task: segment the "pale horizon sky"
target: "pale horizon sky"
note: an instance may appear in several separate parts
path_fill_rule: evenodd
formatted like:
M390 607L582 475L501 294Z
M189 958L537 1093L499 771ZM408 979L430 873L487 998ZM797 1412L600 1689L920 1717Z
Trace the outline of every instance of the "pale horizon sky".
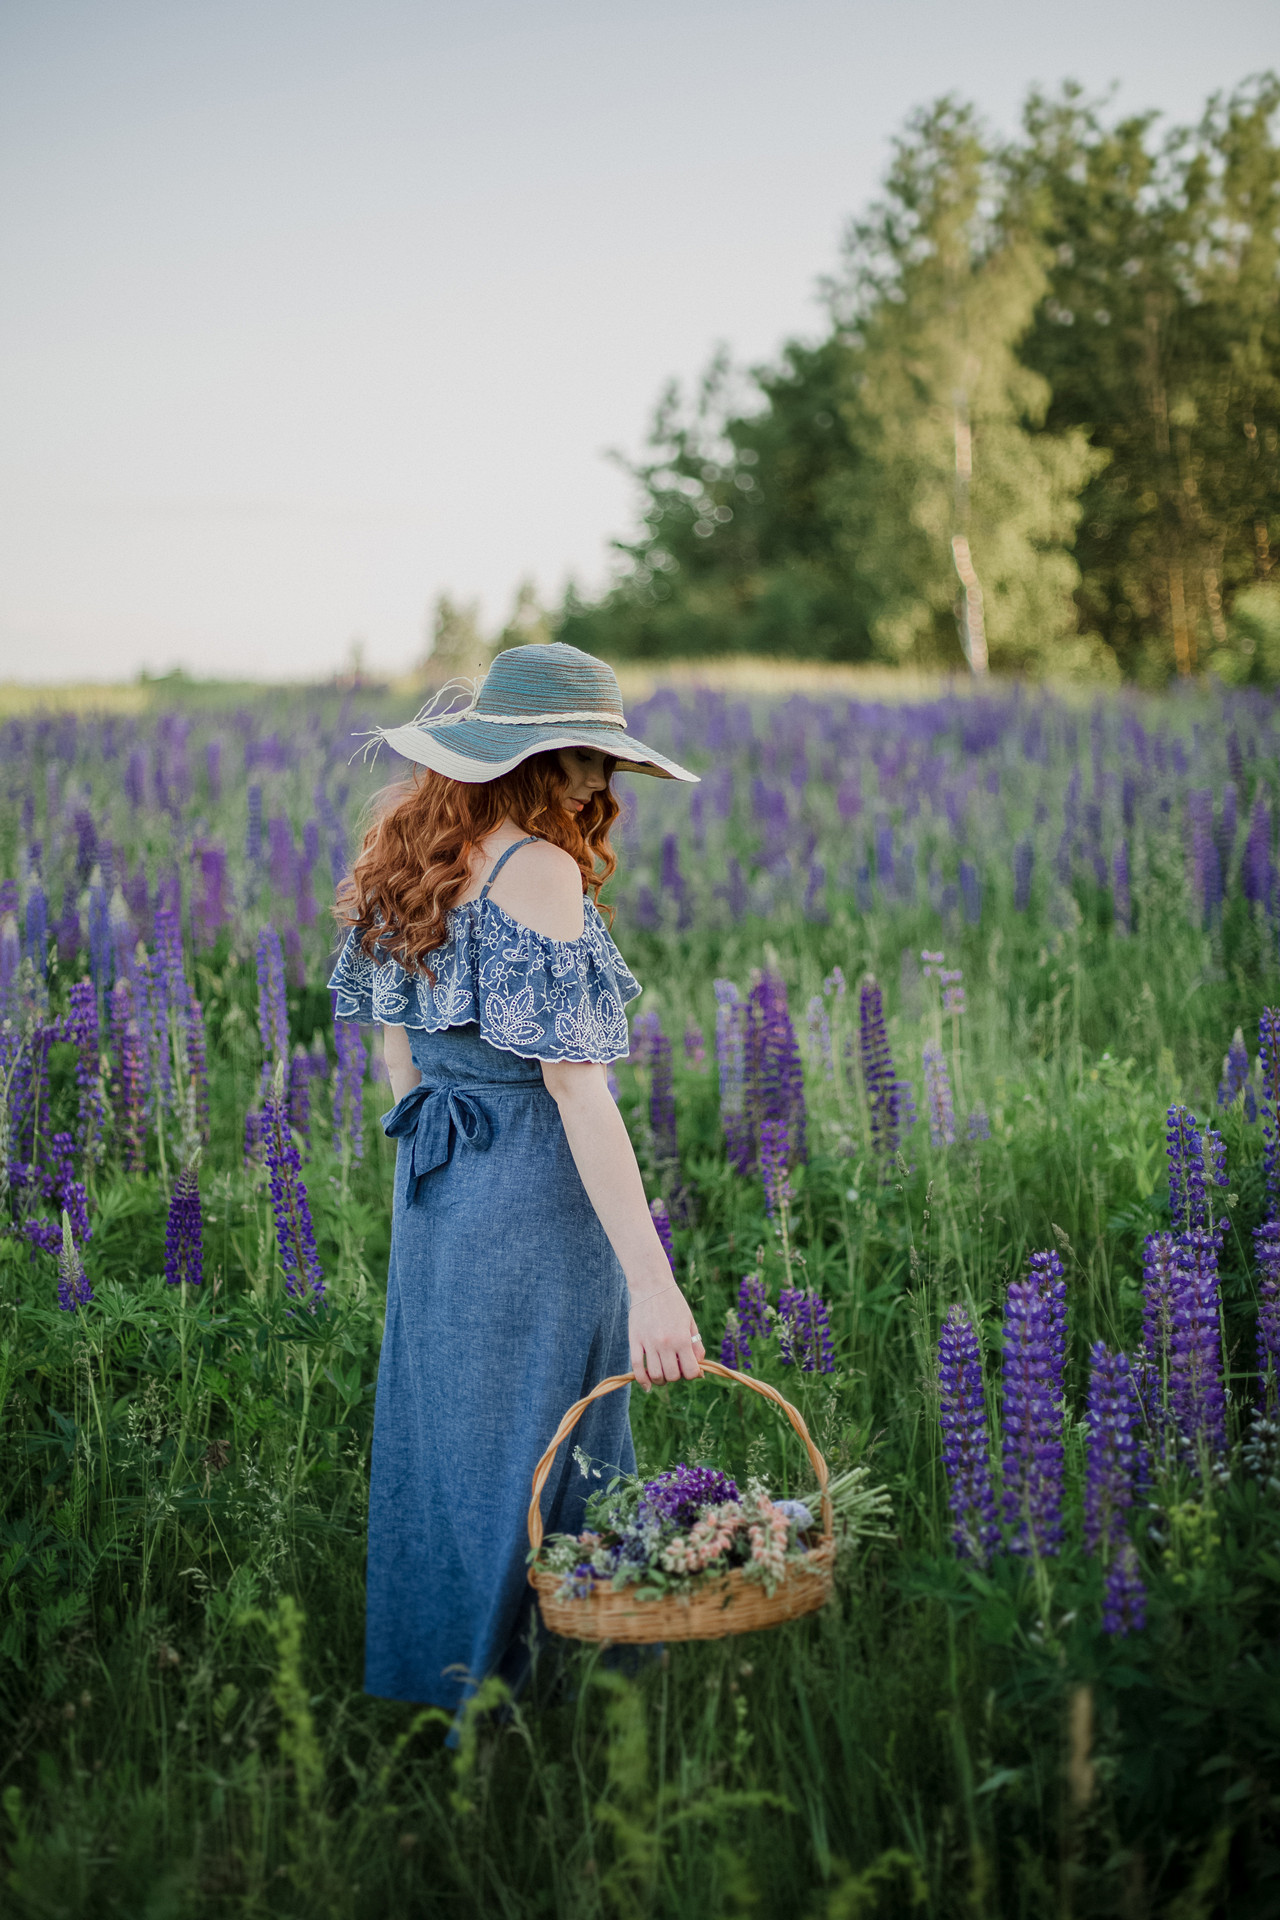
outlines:
M1077 78L1093 91L1118 83L1117 107L1196 119L1208 95L1280 61L1280 32L1272 0L1045 7L819 0L647 0L646 4L310 0L9 0L0 39L0 680L119 679L146 669L274 678L331 674L360 638L371 671L403 672L422 654L427 611L438 593L480 602L485 628L501 626L522 577L554 603L570 577L592 590L609 577L609 539L633 526L633 489L605 452L640 452L652 407L668 377L693 382L720 341L748 365L822 326L815 281L835 265L843 223L871 199L907 113L948 90L973 100L999 131L1012 131L1027 88Z

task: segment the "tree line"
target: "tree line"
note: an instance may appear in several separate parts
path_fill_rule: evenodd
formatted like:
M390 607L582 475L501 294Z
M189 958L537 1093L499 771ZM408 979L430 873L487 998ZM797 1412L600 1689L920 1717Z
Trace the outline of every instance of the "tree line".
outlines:
M657 405L645 457L631 466L641 500L635 537L617 542L617 576L594 602L570 592L554 623L558 637L614 659L736 652L1157 680L1212 669L1232 681L1280 679L1280 79L1265 73L1210 101L1198 125L1164 130L1154 112L1116 118L1075 86L1028 96L1016 139L994 142L970 105L948 98L914 114L895 143L880 199L847 229L837 272L823 284L825 329L818 341L788 341L774 364L741 372L721 352L688 397L673 383Z

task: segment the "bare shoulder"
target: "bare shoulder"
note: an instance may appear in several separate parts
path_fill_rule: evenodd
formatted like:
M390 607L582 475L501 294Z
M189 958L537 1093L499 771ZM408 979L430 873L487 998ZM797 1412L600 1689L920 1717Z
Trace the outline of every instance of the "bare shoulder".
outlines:
M518 849L504 865L488 896L513 918L546 937L561 940L577 939L583 933L584 921L582 882L579 868L570 854L548 842L537 841Z

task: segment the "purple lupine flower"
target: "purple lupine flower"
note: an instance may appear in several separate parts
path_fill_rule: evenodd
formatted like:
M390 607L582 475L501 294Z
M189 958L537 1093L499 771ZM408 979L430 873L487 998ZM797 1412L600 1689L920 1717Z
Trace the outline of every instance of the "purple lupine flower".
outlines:
M860 1043L862 1071L870 1122L871 1146L886 1171L899 1146L900 1113L900 1083L897 1079L887 1037L881 989L873 975L866 974L860 986Z
M288 1053L288 1022L283 953L278 933L272 924L266 923L260 931L257 944L257 967L260 1037L264 1055L263 1076L264 1091L277 1061L286 1060Z
M90 1305L94 1297L83 1259L76 1245L69 1213L65 1209L62 1214L58 1268L59 1277L57 1290L59 1305L64 1311L73 1311L78 1307Z
M659 1238L673 1273L676 1273L676 1257L670 1219L666 1203L659 1198L650 1202L649 1211Z
M110 919L110 894L99 867L95 867L91 876L88 897L88 949L90 973L96 991L100 996L105 994L112 981L112 939Z
M1169 1201L1171 1217L1175 1234L1188 1227L1199 1227L1207 1224L1208 1215L1205 1188L1205 1173L1203 1143L1193 1116L1185 1106L1174 1104L1167 1111L1167 1154L1169 1173Z
M942 996L941 1001L941 1011L943 1015L960 1016L966 1014L967 1008L962 969L938 968L938 978Z
M1258 1274L1258 1292L1259 1298L1256 1343L1260 1403L1264 1412L1275 1414L1280 1408L1280 1222L1272 1219L1254 1229L1253 1238Z
M13 1016L16 1012L18 975L21 959L21 950L15 913L11 911L0 915L0 1019Z
M1219 1108L1230 1106L1239 1096L1249 1082L1250 1072L1250 1063L1241 1028L1237 1027L1223 1061L1222 1076L1217 1093L1217 1104Z
M54 1133L48 1144L49 1162L39 1169L28 1167L28 1186L37 1181L44 1201L70 1222L71 1230L80 1241L87 1242L92 1236L89 1220L87 1191L84 1183L75 1177L75 1142L69 1132ZM22 1232L32 1246L53 1253L57 1252L63 1236L57 1222L30 1215L22 1224Z
M789 1011L786 985L779 976L767 970L752 987L747 1003L747 1089L748 1109L757 1133L765 1120L785 1122L791 1163L806 1160L805 1129L806 1109L799 1049Z
M726 1314L726 1328L720 1351L721 1363L742 1371L750 1371L752 1367L752 1340L767 1340L769 1332L766 1289L763 1281L758 1274L748 1274L741 1280L735 1308Z
M700 1028L688 1023L685 1028L683 1041L685 1062L686 1066L696 1071L702 1071L706 1064L706 1048L704 1038Z
M1142 1581L1136 1548L1129 1536L1125 1535L1118 1540L1104 1577L1104 1596L1102 1612L1102 1624L1105 1632L1114 1639L1145 1627L1145 1587Z
M1259 793L1253 804L1241 865L1242 888L1246 899L1252 903L1265 905L1271 900L1274 871L1271 855L1272 837L1270 807L1263 795Z
M1004 1317L1003 1386L1003 1468L1005 1520L1015 1531L1010 1546L1015 1553L1056 1554L1062 1539L1061 1511L1064 1464L1062 1422L1063 1375L1065 1363L1065 1290L1061 1262L1055 1252L1033 1254L1028 1279L1009 1284Z
M306 985L306 969L300 934L297 927L291 924L285 930L283 943L286 979L290 986L300 989Z
M189 990L184 970L179 909L173 905L163 904L156 907L154 919L155 952L153 966L162 1014L162 1025L167 1027L169 1013L184 1019L189 995Z
M1226 1406L1221 1370L1221 1337L1218 1268L1221 1234L1221 1228L1191 1227L1177 1237L1174 1244L1174 1292L1169 1371L1170 1408L1183 1442L1195 1453L1204 1445L1214 1457L1226 1451Z
M981 1352L972 1322L962 1307L953 1304L943 1322L938 1344L938 1370L943 1456L949 1488L949 1503L954 1522L952 1541L961 1554L985 1565L998 1540L985 1408Z
M301 1160L290 1129L283 1091L283 1065L278 1063L272 1088L264 1101L261 1118L261 1137L268 1170L279 1252L288 1294L306 1298L311 1308L324 1291L306 1188L300 1177Z
M814 1289L785 1289L780 1292L777 1327L782 1364L798 1363L803 1372L833 1373L835 1368L834 1351L827 1306Z
M1263 1159L1269 1210L1273 1216L1280 1210L1280 1009L1264 1008L1259 1023L1259 1062L1261 1082L1261 1111L1264 1145Z
M1205 1165L1205 1176L1208 1186L1224 1189L1228 1183L1225 1143L1220 1133L1213 1126L1206 1125L1201 1136Z
M649 1114L656 1162L660 1168L672 1167L678 1170L679 1157L671 1041L658 1024L653 1033L648 1046L650 1078Z
M727 1475L716 1469L679 1464L644 1484L636 1521L656 1520L683 1526L692 1525L702 1507L740 1501L741 1495L736 1483Z
M97 997L93 982L88 980L71 984L69 999L70 1003L65 1030L66 1039L77 1048L75 1075L79 1095L78 1112L81 1147L87 1158L93 1160L97 1155L103 1117L101 1096L100 1037Z
M44 980L47 972L48 954L48 909L47 898L38 876L34 874L28 889L25 913L25 952L32 962L38 979Z
M165 1241L165 1279L169 1285L201 1285L203 1277L202 1213L197 1168L193 1162L182 1169L176 1178L168 1212Z
M262 1114L256 1109L248 1109L245 1114L243 1136L243 1161L246 1168L255 1167L261 1163L262 1134Z
M1084 1509L1084 1537L1087 1550L1108 1562L1134 1500L1139 1450L1137 1432L1142 1412L1128 1354L1111 1352L1101 1341L1091 1348L1091 1371L1086 1412L1087 1462Z
M141 1042L133 1007L133 994L130 980L119 979L110 994L110 1018L116 1058L116 1124L124 1149L125 1171L142 1171L145 1161L146 1109L146 1081Z
M1143 1345L1147 1361L1154 1368L1161 1383L1167 1383L1174 1319L1175 1294L1178 1282L1175 1267L1173 1236L1166 1232L1148 1234L1144 1244Z
M989 1140L991 1136L990 1120L984 1106L978 1105L970 1111L967 1123L967 1138L971 1144Z
M790 1142L786 1120L766 1119L760 1124L760 1165L767 1217L773 1219L785 1211L793 1197L789 1178Z
M746 1111L746 1007L734 983L726 979L715 979L714 986L716 1001L716 1051L719 1081L719 1105L729 1164L740 1175L750 1170L752 1147L749 1122Z
M1033 842L1025 836L1015 844L1013 855L1014 895L1013 903L1016 912L1025 913L1029 908L1035 856Z
M1116 847L1112 862L1112 891L1113 929L1118 936L1127 937L1132 931L1132 900L1128 844L1123 838Z
M661 1033L661 1019L657 1011L646 1011L637 1014L633 1020L630 1032L630 1047L628 1058L630 1064L647 1069L653 1065L653 1050L656 1039Z
M258 784L251 784L247 790L247 816L245 861L254 867L260 865L263 855L263 830L262 789Z
M833 995L838 1003L845 997L847 989L846 981L841 968L837 964L823 981L823 990L825 994Z
M290 1126L309 1149L311 1118L309 1082L311 1077L309 1057L299 1043L289 1064L287 1101L287 1108Z
M226 849L219 845L199 847L200 892L193 906L193 920L197 943L203 947L211 946L231 917L227 896L229 884Z
M923 1050L923 1061L926 1109L929 1117L931 1146L936 1150L952 1146L956 1141L954 1105L947 1063L943 1049L927 1043Z
M363 1100L367 1058L363 1039L356 1022L336 1019L334 1027L336 1054L332 1113L333 1143L340 1152L344 1145L348 1147L353 1161L362 1160L364 1141L364 1123Z

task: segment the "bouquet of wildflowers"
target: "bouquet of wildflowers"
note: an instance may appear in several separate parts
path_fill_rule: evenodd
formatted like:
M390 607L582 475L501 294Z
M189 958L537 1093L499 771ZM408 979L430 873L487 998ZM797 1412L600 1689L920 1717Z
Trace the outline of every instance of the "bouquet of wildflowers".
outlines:
M588 1501L585 1529L578 1535L549 1535L537 1557L540 1565L563 1576L560 1597L586 1598L601 1586L617 1590L634 1586L640 1598L690 1590L699 1580L719 1577L734 1567L772 1593L785 1576L788 1562L802 1561L816 1537L814 1509L799 1500L773 1500L761 1480L751 1479L744 1494L731 1477L716 1469L680 1464L647 1481L636 1476L618 1477Z

